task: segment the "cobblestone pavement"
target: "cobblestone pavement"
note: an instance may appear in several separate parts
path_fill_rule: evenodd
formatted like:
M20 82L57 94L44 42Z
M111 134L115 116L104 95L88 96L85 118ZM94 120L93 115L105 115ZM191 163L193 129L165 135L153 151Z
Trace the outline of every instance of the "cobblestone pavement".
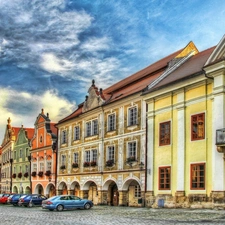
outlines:
M16 207L9 205L0 205L0 224L9 225L41 225L39 224L48 225L71 225L118 225L116 224L125 225L143 225L147 224L156 225L165 225L180 224L185 225L196 224L194 225L203 224L209 225L214 224L225 224L225 210L202 210L196 209L192 210L188 209L159 209L145 208L123 207L95 206L89 210L74 210L61 212L44 210L40 207L27 208L23 207Z

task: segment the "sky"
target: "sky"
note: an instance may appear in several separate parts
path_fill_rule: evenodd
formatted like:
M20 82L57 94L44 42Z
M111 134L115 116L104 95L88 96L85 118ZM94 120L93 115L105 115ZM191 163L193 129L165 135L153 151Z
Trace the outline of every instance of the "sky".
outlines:
M186 46L190 41L194 42L199 51L209 48L218 44L225 33L225 0L219 0L105 0L11 0L9 1L0 1L0 143L2 143L8 118L11 117L11 126L33 128L35 121L43 107L45 114L49 112L50 122L57 122L70 114L76 109L77 105L83 102L93 79L98 88L106 88L142 69L162 58Z

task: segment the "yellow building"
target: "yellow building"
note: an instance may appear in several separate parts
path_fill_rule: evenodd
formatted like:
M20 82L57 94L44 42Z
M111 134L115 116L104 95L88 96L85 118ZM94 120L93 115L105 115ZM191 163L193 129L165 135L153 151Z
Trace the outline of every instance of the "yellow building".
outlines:
M224 151L225 138L221 137L222 131L225 126L224 87L225 82L224 71L225 40L224 37L217 46L198 53L198 51L192 42L188 44L186 48L168 63L168 69L158 78L148 85L143 94L145 100L147 104L147 138L148 142L147 146L148 152L147 156L146 197L146 205L150 207L171 207L212 208L218 206L215 204L223 202L225 188ZM222 154L218 152L217 145L220 145L218 149ZM216 141L216 133L219 134Z

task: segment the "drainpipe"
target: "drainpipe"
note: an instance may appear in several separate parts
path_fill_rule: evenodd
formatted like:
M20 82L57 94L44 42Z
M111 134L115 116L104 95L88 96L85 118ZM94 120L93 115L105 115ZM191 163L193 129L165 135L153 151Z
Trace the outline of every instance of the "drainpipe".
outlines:
M148 142L148 120L147 116L148 110L148 105L146 102L146 116L145 114L146 118L146 135L145 150L145 185L144 189L145 195L144 208L146 205L146 200L147 184L147 170L148 164L147 164L148 148L147 144Z

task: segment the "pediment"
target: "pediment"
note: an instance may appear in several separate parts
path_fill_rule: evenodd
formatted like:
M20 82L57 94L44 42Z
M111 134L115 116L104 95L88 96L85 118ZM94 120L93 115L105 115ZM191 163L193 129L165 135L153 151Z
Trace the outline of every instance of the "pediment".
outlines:
M217 45L216 47L210 56L205 64L205 66L212 64L220 60L225 58L225 34L223 37Z
M89 88L88 93L90 95L86 96L86 99L83 105L83 110L81 111L85 112L102 105L105 102L102 96L102 90L98 91L98 89L95 85L94 83L95 83L93 79L92 84L93 85Z

